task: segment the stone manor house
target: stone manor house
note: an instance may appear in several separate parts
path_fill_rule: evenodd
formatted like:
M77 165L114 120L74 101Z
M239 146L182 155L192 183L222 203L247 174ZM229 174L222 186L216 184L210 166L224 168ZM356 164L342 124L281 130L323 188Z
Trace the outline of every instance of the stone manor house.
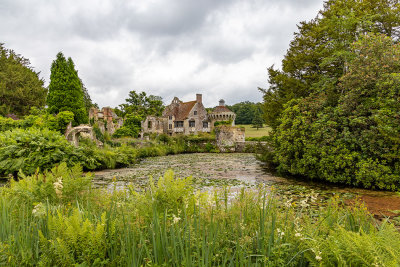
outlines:
M225 101L221 99L218 106L209 114L202 103L202 94L196 94L196 100L187 102L183 102L176 97L172 100L171 104L165 108L161 117L149 116L142 123L142 129L141 136L147 133L155 133L160 134L164 133L169 135L184 134L196 134L200 132L210 132L213 130L215 121L232 121L232 126L234 126L234 122L237 115L225 106Z

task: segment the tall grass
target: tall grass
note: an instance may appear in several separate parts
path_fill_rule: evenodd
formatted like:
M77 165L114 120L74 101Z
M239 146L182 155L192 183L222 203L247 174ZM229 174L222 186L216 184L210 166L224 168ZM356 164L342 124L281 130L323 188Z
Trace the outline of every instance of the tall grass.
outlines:
M358 266L372 265L393 266L400 264L400 235L389 222L377 225L362 205L351 208L343 208L337 198L331 200L329 205L317 211L299 203L283 203L273 191L261 187L257 190L242 190L238 192L231 192L226 188L209 193L195 191L191 185L191 178L177 179L170 170L154 184L151 178L148 190L138 193L131 187L124 191L109 192L90 189L90 173L83 178L78 169L70 170L64 164L46 173L27 177L22 182L12 182L9 187L0 189L0 265L21 266L70 266L74 265L89 266L308 266L312 265L329 266L347 265Z

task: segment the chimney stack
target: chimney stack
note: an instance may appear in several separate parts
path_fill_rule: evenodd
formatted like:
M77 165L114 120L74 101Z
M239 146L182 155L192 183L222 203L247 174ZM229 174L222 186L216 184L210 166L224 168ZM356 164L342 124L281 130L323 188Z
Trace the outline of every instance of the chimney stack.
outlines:
M222 98L219 102L219 106L225 106L225 102Z
M202 103L202 94L196 94L196 99L197 103Z

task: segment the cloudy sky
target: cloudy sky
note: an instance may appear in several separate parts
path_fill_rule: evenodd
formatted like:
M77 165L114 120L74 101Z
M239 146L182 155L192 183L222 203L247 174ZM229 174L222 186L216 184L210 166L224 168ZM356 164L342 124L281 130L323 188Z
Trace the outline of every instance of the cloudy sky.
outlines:
M205 105L209 107L215 106L220 98L226 99L227 105L243 101L262 101L262 95L256 87L267 87L267 68L273 64L278 67L300 21L313 19L322 7L324 0L133 0L129 1L117 0L24 0L0 0L0 43L29 59L35 70L40 71L47 85L49 81L51 63L59 51L72 58L78 71L94 102L102 106L116 106L123 103L129 91L134 90L162 96L165 103L169 103L175 95L184 101L195 100L195 93L202 93Z

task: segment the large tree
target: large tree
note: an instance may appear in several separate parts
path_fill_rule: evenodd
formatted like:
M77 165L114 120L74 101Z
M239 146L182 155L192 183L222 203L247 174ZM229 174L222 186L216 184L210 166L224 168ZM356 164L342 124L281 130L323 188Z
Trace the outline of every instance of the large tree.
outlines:
M89 111L91 107L95 107L98 108L98 107L97 103L93 103L93 102L86 87L85 86L82 80L80 79L82 91L83 93L83 98L86 111L89 112Z
M56 114L63 111L70 111L74 113L74 124L82 124L88 122L88 115L85 107L83 87L81 81L78 76L75 66L71 58L66 59L60 51L51 66L51 72L49 88L49 92L47 97L48 111L51 113Z
M394 40L384 35L369 34L363 37L352 46L347 73L340 78L336 89L342 93L335 106L330 105L328 95L323 91L302 99L293 100L286 105L281 121L274 134L274 157L278 170L292 174L305 176L311 178L343 183L371 188L398 190L400 186L400 55L400 44L396 44Z
M260 89L264 94L264 111L266 123L273 127L279 126L279 119L285 104L291 100L309 96L314 93L324 90L328 98L328 104L336 105L341 94L337 86L340 77L347 72L347 65L351 55L351 44L368 32L381 33L396 40L400 39L400 5L398 0L329 0L324 3L324 7L315 19L308 22L301 22L286 54L282 62L282 69L278 70L273 66L268 69L269 79L269 89Z
M129 96L126 100L126 103L120 105L121 116L126 116L127 114L131 114L138 115L144 117L150 115L161 116L164 107L161 96L148 95L144 92L137 93L135 90L129 92Z
M38 108L44 107L47 90L43 87L44 83L43 79L39 78L39 72L35 72L31 66L29 60L17 54L12 50L6 49L0 42L0 115L5 115L11 113L21 116L28 114L31 107L40 107Z

